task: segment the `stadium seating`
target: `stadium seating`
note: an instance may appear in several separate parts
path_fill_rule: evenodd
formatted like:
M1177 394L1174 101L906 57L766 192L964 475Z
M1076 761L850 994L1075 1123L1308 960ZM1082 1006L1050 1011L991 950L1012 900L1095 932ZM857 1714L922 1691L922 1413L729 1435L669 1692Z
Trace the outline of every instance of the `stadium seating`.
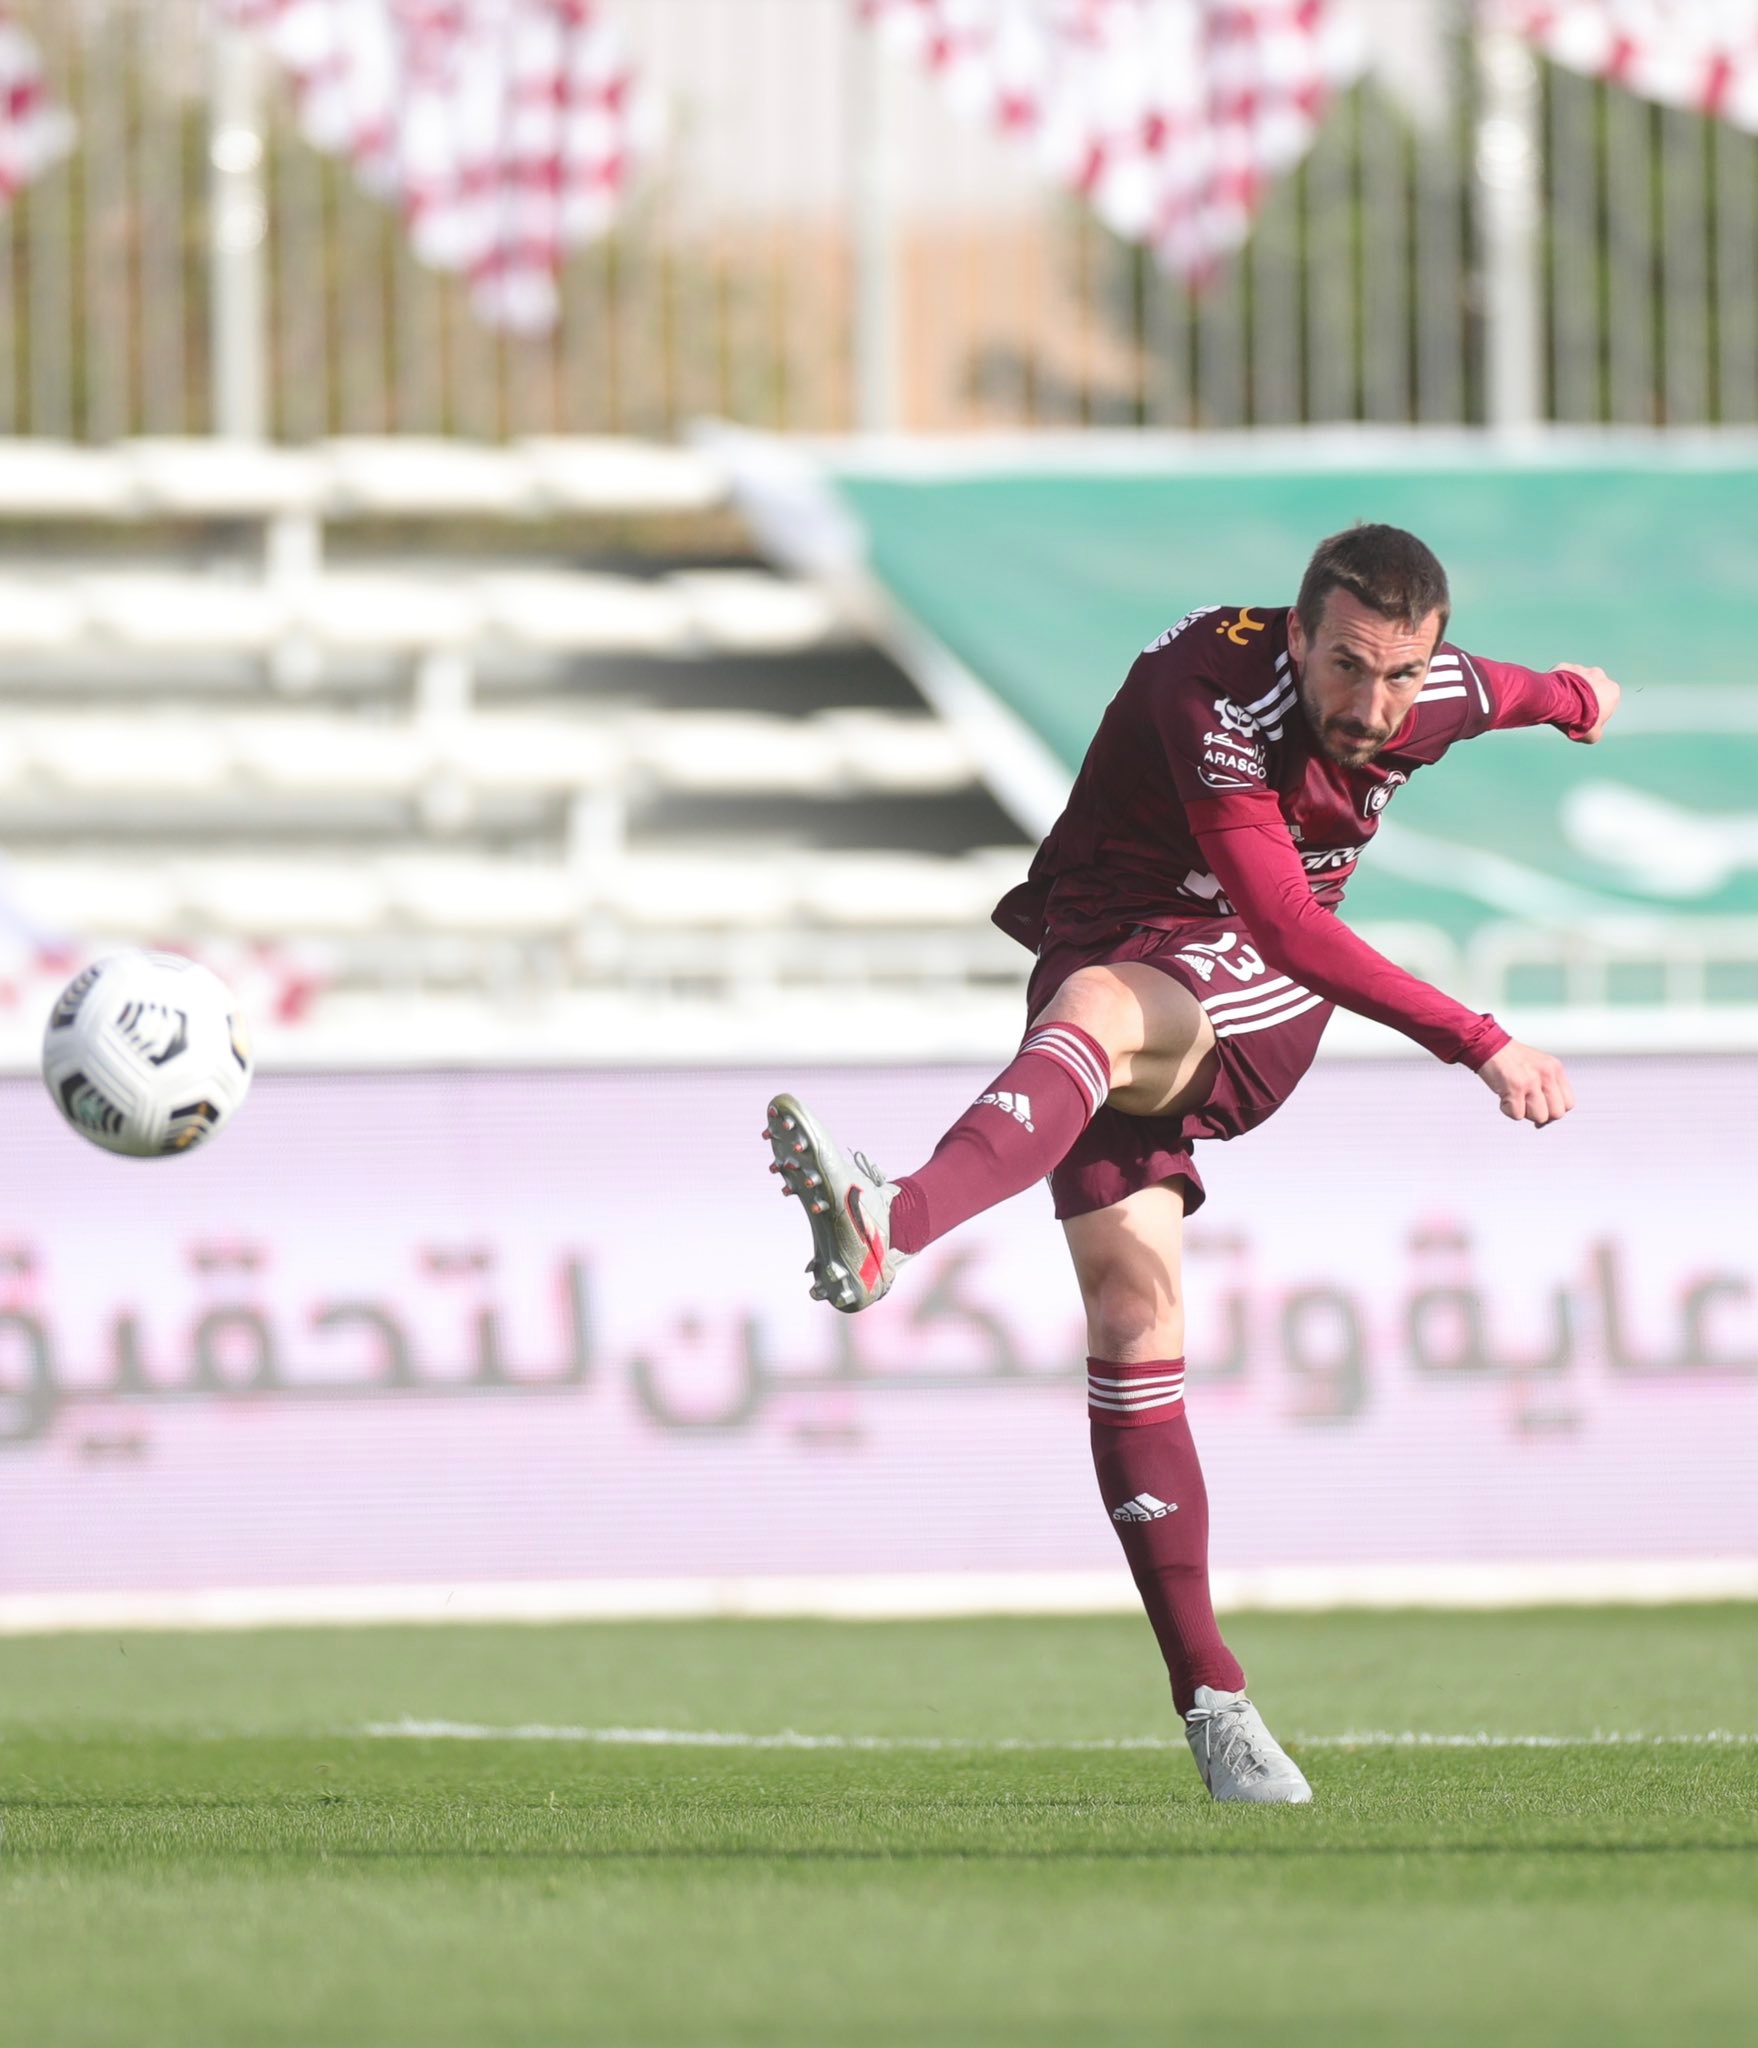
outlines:
M715 464L687 451L633 443L537 441L497 449L423 440L350 441L295 449L157 440L103 449L0 443L0 521L32 521L31 557L0 566L0 791L9 812L0 906L14 984L61 973L68 954L108 943L176 943L224 962L287 961L308 1026L346 1017L357 1036L422 992L477 996L511 1014L621 991L736 1006L787 997L819 1014L842 987L933 991L932 1027L1020 982L1026 960L986 923L989 906L1026 860L1025 842L986 790L972 749L852 627L829 592L732 557L591 558L588 516L691 518L719 511L726 485ZM355 544L373 521L397 522L394 554ZM443 547L425 550L407 528L443 520ZM576 557L557 556L555 521L581 536ZM535 520L549 521L541 555L519 544ZM922 835L932 854L894 853Z

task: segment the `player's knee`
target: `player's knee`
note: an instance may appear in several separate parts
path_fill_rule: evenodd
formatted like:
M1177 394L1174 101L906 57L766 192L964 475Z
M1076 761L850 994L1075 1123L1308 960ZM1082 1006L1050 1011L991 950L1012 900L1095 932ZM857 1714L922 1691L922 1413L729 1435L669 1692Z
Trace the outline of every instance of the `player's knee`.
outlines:
M1164 1272L1150 1271L1139 1261L1133 1260L1102 1270L1086 1289L1088 1336L1094 1356L1119 1360L1162 1355L1156 1347L1175 1326L1181 1309L1175 1291Z
M1079 969L1062 984L1057 993L1033 1021L1034 1026L1055 1022L1076 1025L1106 1048L1113 1060L1139 1048L1141 1037L1140 1005L1129 989L1103 967Z

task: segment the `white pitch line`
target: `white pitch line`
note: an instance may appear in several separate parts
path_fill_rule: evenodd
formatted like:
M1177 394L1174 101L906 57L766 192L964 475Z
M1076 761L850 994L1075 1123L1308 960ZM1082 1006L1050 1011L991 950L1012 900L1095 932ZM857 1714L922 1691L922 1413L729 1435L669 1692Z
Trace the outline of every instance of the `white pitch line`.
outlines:
M501 1725L406 1718L395 1722L368 1724L360 1733L375 1738L542 1742L607 1746L664 1746L765 1750L991 1752L1095 1752L1180 1750L1186 1745L1180 1736L1056 1740L803 1733L789 1729L765 1734L731 1731L531 1724ZM1312 1749L1535 1749L1758 1746L1758 1734L1722 1730L1676 1734L1600 1731L1576 1735L1502 1733L1491 1731L1459 1733L1371 1730L1322 1735L1300 1734L1287 1738L1296 1747Z

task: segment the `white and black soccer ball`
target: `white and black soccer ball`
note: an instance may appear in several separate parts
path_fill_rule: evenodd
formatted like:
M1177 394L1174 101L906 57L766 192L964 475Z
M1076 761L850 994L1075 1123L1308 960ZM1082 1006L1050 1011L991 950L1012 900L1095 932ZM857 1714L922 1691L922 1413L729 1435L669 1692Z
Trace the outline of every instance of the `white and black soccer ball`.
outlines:
M243 1101L253 1075L250 1042L230 991L212 971L177 954L130 950L101 959L75 977L56 1000L45 1032L42 1071L51 1097L74 1131L106 1150L136 1158L187 1152L216 1133Z

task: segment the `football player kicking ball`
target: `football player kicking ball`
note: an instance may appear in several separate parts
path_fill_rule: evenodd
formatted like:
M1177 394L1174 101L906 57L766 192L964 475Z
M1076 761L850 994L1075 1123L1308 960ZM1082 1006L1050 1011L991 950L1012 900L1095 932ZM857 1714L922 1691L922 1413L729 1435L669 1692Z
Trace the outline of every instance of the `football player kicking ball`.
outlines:
M1593 666L1541 673L1467 654L1444 639L1451 601L1443 567L1421 540L1395 527L1362 524L1317 548L1292 610L1218 607L1192 613L1142 653L1102 719L1064 812L995 921L1037 954L1021 1050L916 1172L894 1182L845 1153L791 1095L770 1103L766 1133L788 1192L803 1198L813 1232L813 1295L853 1313L882 1298L904 1262L972 1216L1048 1176L1086 1309L1091 1443L1100 1489L1158 1640L1195 1759L1215 1799L1305 1803L1311 1788L1266 1728L1215 1622L1207 1576L1208 1499L1183 1406L1181 1223L1204 1199L1193 1144L1238 1136L1270 1117L1306 1072L1335 1004L1397 1028L1442 1060L1474 1070L1509 1118L1543 1127L1574 1107L1563 1065L1383 959L1335 916L1347 881L1396 789L1455 744L1496 729L1551 724L1575 742L1597 742L1618 702L1619 686Z

